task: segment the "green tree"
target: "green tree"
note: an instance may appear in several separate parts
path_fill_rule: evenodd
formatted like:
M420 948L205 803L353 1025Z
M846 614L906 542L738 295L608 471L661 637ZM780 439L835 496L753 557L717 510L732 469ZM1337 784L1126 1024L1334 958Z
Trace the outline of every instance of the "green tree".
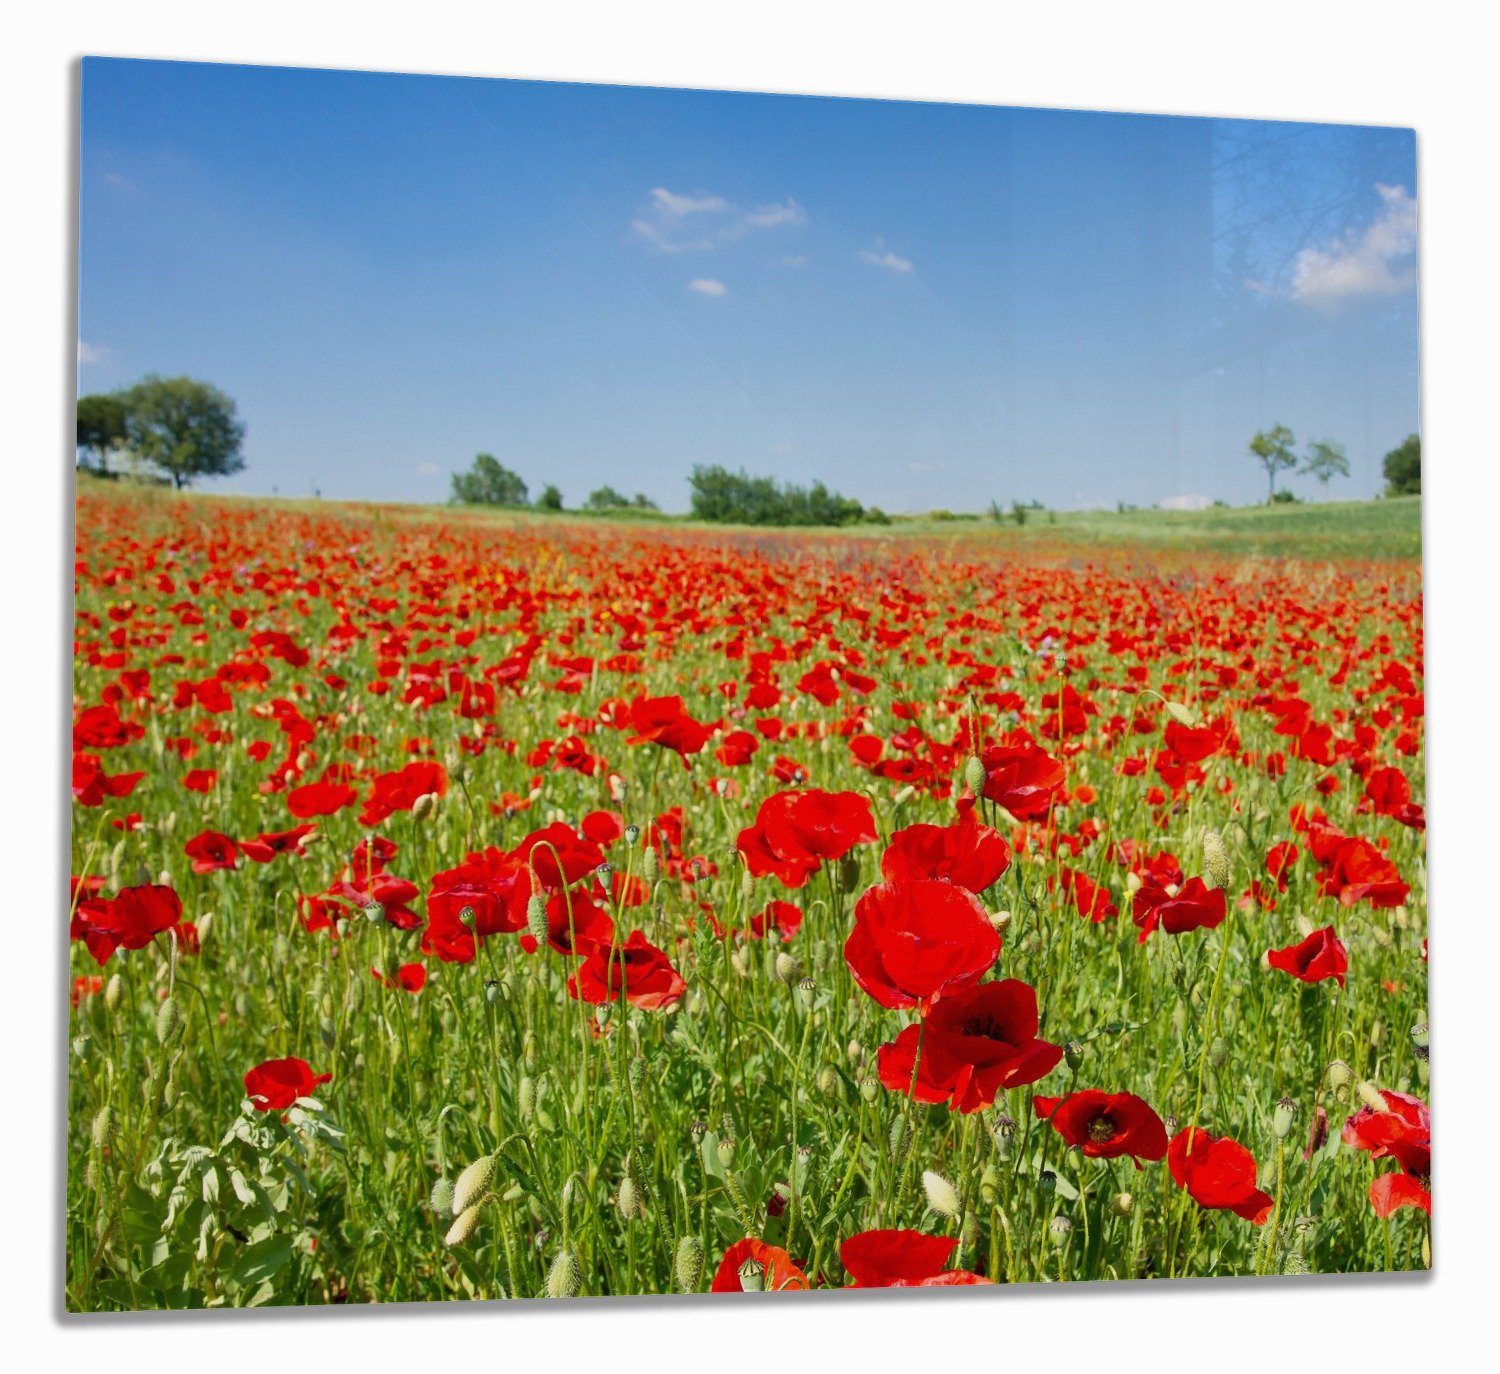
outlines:
M610 485L606 484L591 492L585 500L585 509L599 511L627 507L630 503L626 497Z
M120 393L97 393L79 397L76 409L77 433L77 448L85 454L93 456L95 470L101 473L106 472L108 454L126 442L126 407Z
M559 488L553 484L549 484L544 487L537 500L537 509L553 511L560 511L564 509L563 497Z
M519 475L504 466L491 454L479 453L475 458L469 472L452 474L452 499L455 503L509 507L522 507L528 504L528 486Z
M168 378L148 375L120 397L125 411L126 445L137 457L162 471L180 490L199 477L228 475L243 470L244 462L240 449L246 430L237 418L235 404L227 395L211 384L183 376Z
M657 503L644 493L638 491L632 498L630 504L636 509L651 511L659 511L660 507Z
M865 512L860 502L829 490L820 480L808 488L779 483L771 477L753 477L744 471L732 472L718 465L695 465L690 478L692 514L699 519L713 522L779 526L844 525L861 519Z
M1421 450L1419 434L1411 434L1396 448L1387 453L1383 461L1383 474L1387 482L1386 495L1391 496L1416 495L1421 493Z
M1333 477L1349 477L1350 465L1343 445L1331 440L1319 440L1311 443L1303 460L1300 473L1316 478L1325 488Z
M1276 477L1279 472L1291 470L1297 466L1297 458L1293 451L1294 435L1286 425L1277 424L1267 431L1258 431L1248 445L1248 451L1257 460L1267 473L1269 484L1268 499L1274 500L1276 492Z

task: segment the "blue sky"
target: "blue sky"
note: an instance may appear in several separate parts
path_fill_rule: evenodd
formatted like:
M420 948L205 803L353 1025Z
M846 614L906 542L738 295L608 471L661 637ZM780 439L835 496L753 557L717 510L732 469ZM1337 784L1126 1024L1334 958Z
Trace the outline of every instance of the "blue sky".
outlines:
M235 397L248 427L246 471L218 486L253 493L440 502L451 471L490 450L538 488L555 480L571 505L603 482L684 510L690 466L707 461L829 486L894 511L1037 499L1059 508L1264 497L1264 477L1244 452L1253 430L1277 422L1346 444L1354 473L1326 495L1375 495L1382 454L1418 427L1415 140L1412 131L98 59L84 61L80 199L80 389L111 389L150 371L206 377Z

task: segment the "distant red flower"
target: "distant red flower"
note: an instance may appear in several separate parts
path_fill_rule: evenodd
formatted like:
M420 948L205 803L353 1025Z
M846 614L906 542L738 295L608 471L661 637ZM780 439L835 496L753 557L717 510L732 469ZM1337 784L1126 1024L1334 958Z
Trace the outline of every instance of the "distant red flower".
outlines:
M750 732L743 730L735 730L725 736L715 751L715 757L724 767L739 767L749 763L758 749L758 741Z
M592 1004L610 1003L619 997L623 988L625 1001L642 1010L660 1010L674 1005L686 991L686 983L664 952L648 942L641 930L631 932L623 946L596 945L588 950L582 963L568 981L567 987L570 997Z
M784 791L770 796L760 805L754 825L741 830L736 844L752 876L774 875L787 887L800 888L824 861L841 859L857 844L875 841L876 831L868 799L856 792L833 793L814 789Z
M144 776L143 772L112 774L105 773L98 755L86 752L77 752L72 757L72 793L75 801L84 806L95 807L103 804L107 798L116 798L129 795Z
M1167 1152L1167 1135L1161 1119L1143 1099L1130 1093L1111 1094L1096 1090L1082 1090L1060 1098L1035 1096L1034 1105L1038 1117L1049 1121L1068 1144L1079 1147L1085 1156L1107 1158L1130 1154L1139 1168L1141 1160L1159 1161Z
M246 858L258 863L267 863L283 853L300 853L309 837L317 833L317 827L309 822L286 831L263 833L251 839L239 840L239 848Z
M1051 1071L1063 1056L1062 1048L1037 1037L1039 1022L1034 989L1020 980L1005 980L971 986L944 998L927 1014L923 1026L910 1025L878 1052L879 1077L887 1088L926 1102L948 1101L955 1112L970 1113L988 1107L1003 1090L1035 1082ZM915 1062L920 1041L921 1063Z
M856 902L854 927L845 944L845 958L858 985L878 1003L886 1008L926 1007L978 981L1000 956L1001 940L977 898L966 889L933 879L913 882L878 884L868 889Z
M402 965L397 969L394 978L388 978L376 968L371 969L372 976L385 987L398 988L414 995L422 990L427 980L427 971L424 965L419 962L411 962Z
M184 852L192 861L192 871L197 874L204 874L214 871L235 868L239 850L235 841L228 836L215 831L205 831L184 844Z
M1200 1206L1210 1210L1229 1210L1259 1226L1266 1221L1273 1207L1273 1199L1256 1187L1257 1174L1255 1161L1249 1150L1231 1138L1214 1136L1202 1127L1187 1127L1173 1137L1168 1149L1168 1165L1173 1178Z
M1011 853L1008 844L997 831L977 823L970 817L952 825L915 824L894 832L882 858L881 871L887 881L927 879L945 879L978 894L991 886L1009 868Z
M264 1062L247 1072L244 1079L246 1095L258 1111L284 1110L292 1106L298 1098L311 1096L319 1085L331 1080L331 1074L314 1074L308 1063L300 1058L288 1057Z
M1226 897L1223 889L1209 889L1200 877L1194 877L1187 880L1177 892L1172 893L1166 888L1150 882L1136 891L1133 900L1131 917L1140 930L1139 942L1143 943L1158 926L1166 933L1175 935L1202 928L1209 929L1217 927L1227 915Z
M192 769L183 776L183 785L185 789L197 793L207 794L213 790L217 781L217 773L215 769Z
M1345 985L1349 951L1330 926L1315 931L1298 943L1282 948L1268 951L1266 958L1270 967L1284 972L1304 982L1315 983L1330 978L1335 979L1341 988Z
M428 760L417 760L394 772L379 775L373 780L370 794L359 815L359 824L366 826L377 825L399 810L411 810L423 795L445 796L449 787L447 773L441 764Z
M761 1270L761 1292L776 1292L808 1289L810 1285L807 1276L797 1265L786 1251L755 1238L746 1238L728 1247L714 1275L710 1292L745 1292L740 1275L741 1268L752 1260Z
M845 1240L840 1249L840 1258L852 1281L851 1288L868 1288L986 1284L992 1281L969 1272L944 1268L959 1243L956 1237L933 1236L907 1229L878 1229L858 1233Z

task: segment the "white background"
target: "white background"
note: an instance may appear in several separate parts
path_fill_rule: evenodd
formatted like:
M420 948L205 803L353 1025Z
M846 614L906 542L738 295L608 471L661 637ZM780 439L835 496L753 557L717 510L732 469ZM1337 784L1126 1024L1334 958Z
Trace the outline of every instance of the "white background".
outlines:
M1195 3L947 4L695 3L499 4L85 3L10 11L0 101L3 106L3 469L0 852L4 857L4 1070L0 1074L5 1348L18 1367L252 1369L270 1364L549 1370L555 1362L617 1371L809 1366L930 1371L954 1365L1222 1370L1445 1363L1441 1352L1490 1347L1496 1265L1496 901L1500 840L1495 794L1497 526L1495 338L1500 222L1496 191L1494 38L1476 5L1199 0ZM904 1295L908 1300L676 1300L215 1317L63 1320L60 1307L61 911L65 866L71 459L74 62L84 53L1408 125L1419 130L1432 896L1433 1039L1438 1218L1435 1278L1227 1282Z

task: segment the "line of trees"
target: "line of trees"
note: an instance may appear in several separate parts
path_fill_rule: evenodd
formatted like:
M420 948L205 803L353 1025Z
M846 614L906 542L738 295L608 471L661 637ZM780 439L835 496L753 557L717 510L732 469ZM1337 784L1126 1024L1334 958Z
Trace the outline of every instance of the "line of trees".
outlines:
M1294 449L1295 437L1291 429L1281 423L1267 430L1258 431L1248 445L1248 452L1265 470L1269 482L1268 501L1296 499L1288 492L1278 492L1275 482L1279 473L1295 470L1302 475L1312 476L1325 487L1335 477L1348 477L1350 466L1344 446L1332 440L1318 440L1310 443L1305 453L1299 456Z
M78 466L101 476L119 476L122 459L126 475L171 483L180 490L201 477L230 475L244 469L242 445L247 430L238 418L234 401L212 384L184 376L165 378L152 374L125 389L81 396L76 406Z
M452 473L451 499L453 503L517 509L531 507L529 487L520 474L500 463L491 453L478 453L468 471ZM591 491L581 509L596 512L625 511L658 511L658 505L642 492L629 498L607 484ZM535 510L560 511L566 509L560 488L550 482L542 489L535 502Z
M734 523L761 526L841 526L872 518L882 518L878 511L867 512L860 502L831 491L819 480L806 488L767 477L752 477L742 469L735 473L719 465L695 465L690 476L691 514L698 519L719 523Z

